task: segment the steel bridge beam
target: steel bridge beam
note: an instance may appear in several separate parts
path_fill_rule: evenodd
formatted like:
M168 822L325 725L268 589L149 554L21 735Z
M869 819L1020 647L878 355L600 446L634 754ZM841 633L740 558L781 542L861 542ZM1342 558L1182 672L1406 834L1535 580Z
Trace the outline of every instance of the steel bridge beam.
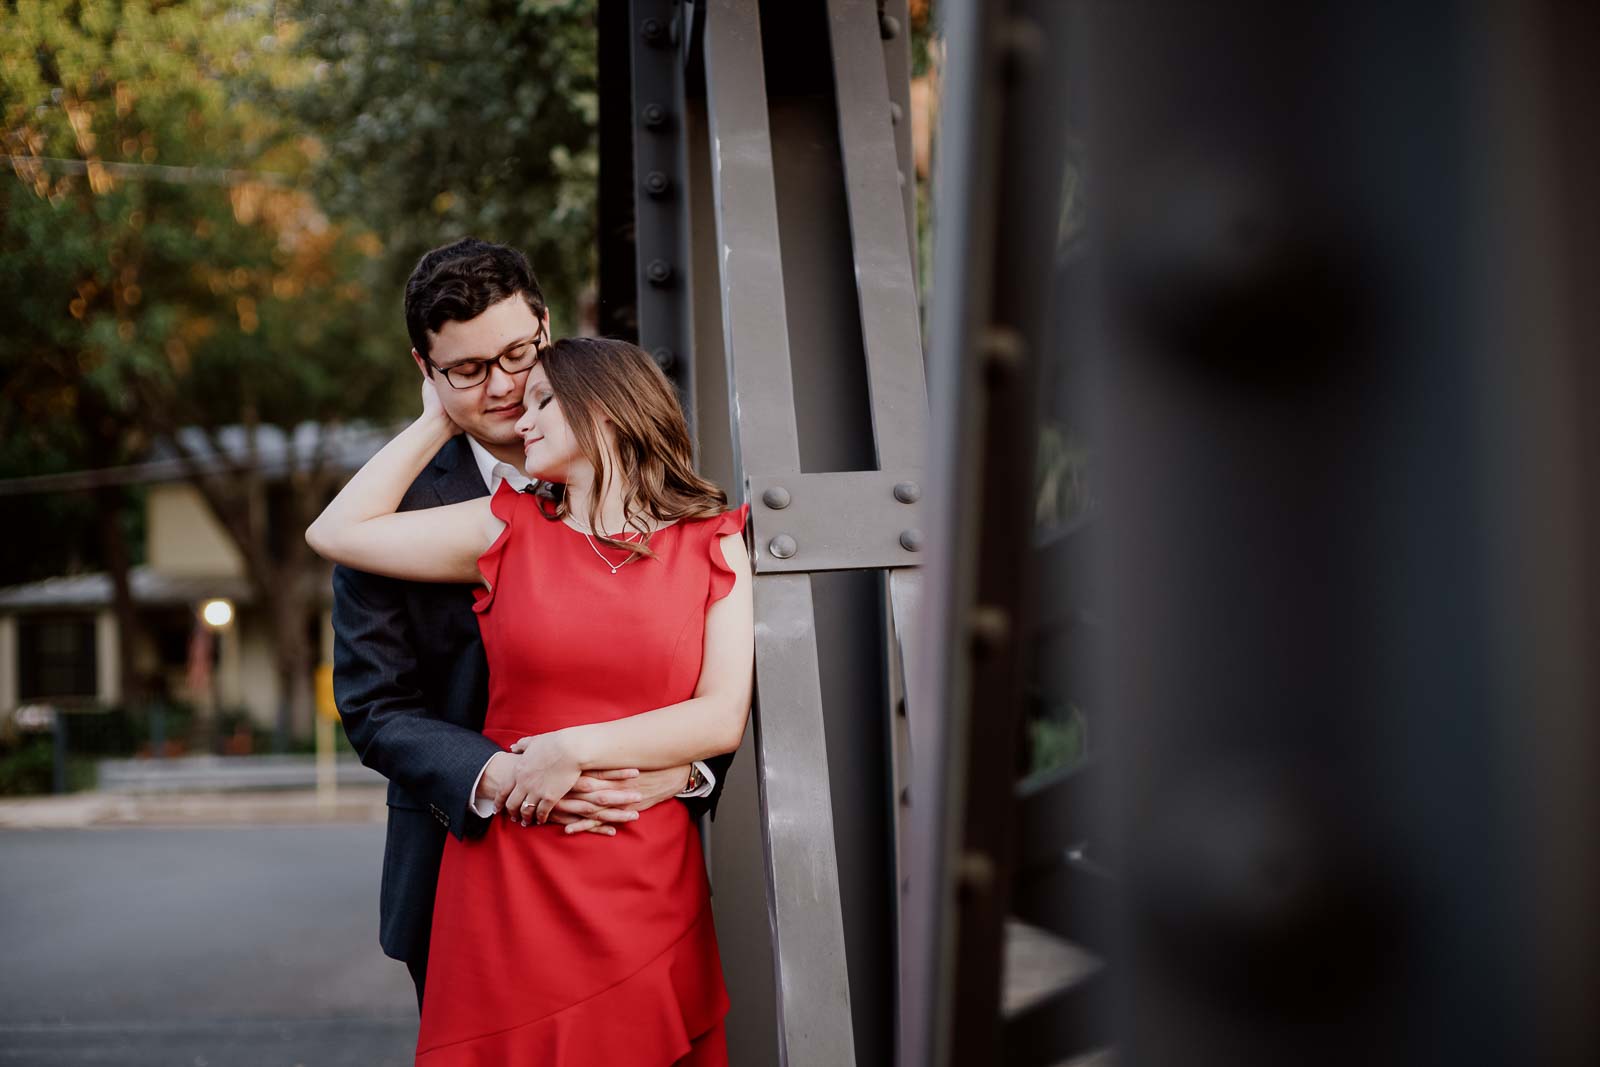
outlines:
M635 306L639 342L659 354L664 347L694 417L700 469L751 503L757 627L755 727L732 774L710 842L718 924L735 1005L728 1032L735 1062L837 1065L892 1060L896 1003L896 810L905 768L907 638L918 603L922 454L927 414L913 254L905 6L854 0L811 6L739 0L632 0L626 27L610 11L601 48L614 70L629 57L632 188L603 216L635 220L631 279L611 260L601 308ZM619 147L601 173L623 169Z

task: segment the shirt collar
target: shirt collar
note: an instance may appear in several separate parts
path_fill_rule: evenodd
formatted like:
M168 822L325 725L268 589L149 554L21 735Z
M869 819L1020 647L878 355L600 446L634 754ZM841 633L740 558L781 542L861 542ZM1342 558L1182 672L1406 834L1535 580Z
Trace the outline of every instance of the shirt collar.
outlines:
M497 490L501 481L509 481L515 491L524 491L533 481L522 471L495 457L477 440L468 435L468 443L483 480L491 495Z

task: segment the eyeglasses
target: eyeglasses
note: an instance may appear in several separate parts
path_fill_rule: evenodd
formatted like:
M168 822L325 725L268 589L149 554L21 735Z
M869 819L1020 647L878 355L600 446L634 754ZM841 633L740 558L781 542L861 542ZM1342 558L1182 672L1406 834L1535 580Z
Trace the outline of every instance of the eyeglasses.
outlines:
M426 361L442 373L449 384L456 389L465 389L475 387L487 379L490 364L498 364L503 371L513 375L523 373L531 369L547 339L542 327L539 334L509 346L493 359L465 360L448 367L441 367L430 358Z

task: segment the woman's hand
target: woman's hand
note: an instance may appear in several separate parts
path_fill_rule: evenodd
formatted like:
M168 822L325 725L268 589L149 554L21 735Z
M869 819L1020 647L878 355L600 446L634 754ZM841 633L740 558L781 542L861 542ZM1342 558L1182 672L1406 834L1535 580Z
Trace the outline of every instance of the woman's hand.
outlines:
M579 761L566 745L561 730L522 738L509 748L519 758L514 771L516 783L506 801L505 814L524 825L545 823L553 809L572 788L582 773Z
M433 376L423 376L421 389L422 405L422 420L437 420L447 427L450 435L461 433L461 428L453 421L445 410Z
M636 769L590 770L579 777L567 795L559 801L549 817L549 823L563 826L567 834L587 832L614 837L620 825L637 820L641 811L657 803L660 798L640 790L641 783L648 789L653 785L655 772L643 775Z

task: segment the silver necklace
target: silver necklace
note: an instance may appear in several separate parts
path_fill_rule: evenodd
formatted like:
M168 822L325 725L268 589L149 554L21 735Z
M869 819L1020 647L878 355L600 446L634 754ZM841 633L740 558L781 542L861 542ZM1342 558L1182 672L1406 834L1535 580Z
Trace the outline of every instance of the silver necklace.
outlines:
M612 564L600 551L587 530L581 530L590 548L601 562L607 566L613 576L624 566L633 561L639 555L636 553L630 553L627 559L617 564ZM618 536L617 540L629 540L631 539Z

